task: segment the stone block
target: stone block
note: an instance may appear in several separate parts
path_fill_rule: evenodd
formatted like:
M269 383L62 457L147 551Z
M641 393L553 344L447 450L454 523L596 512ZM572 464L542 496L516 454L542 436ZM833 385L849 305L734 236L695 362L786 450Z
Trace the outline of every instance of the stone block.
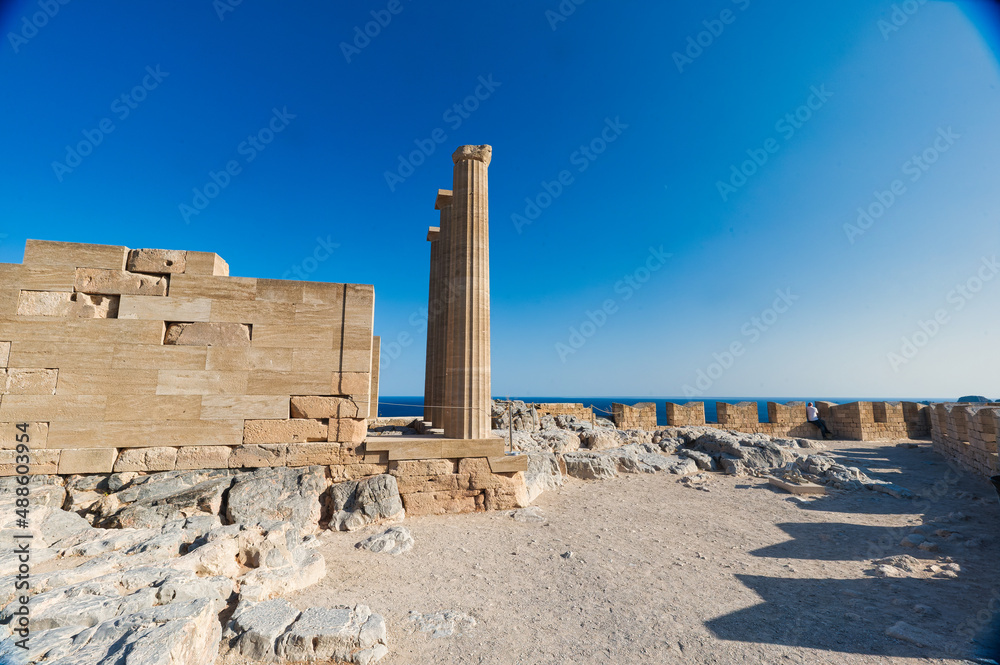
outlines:
M296 371L315 371L324 370L334 372L349 372L368 373L371 363L371 351L364 349L342 349L296 348L291 350L293 352L291 370Z
M131 370L115 369L107 370L103 369L90 371L82 370L59 370L57 392L61 395L154 395L158 384L158 371L154 369L141 369Z
M291 418L330 418L334 419L347 418L358 418L364 416L363 410L355 401L348 398L320 396L292 396L290 401L291 413Z
M352 464L336 465L332 465L329 467L333 483L352 480L356 480L386 473L387 464L383 463L371 463L357 462Z
M242 442L243 420L173 420L87 421L78 419L50 422L48 438L48 448L64 448L83 447L100 448L125 443L130 447L175 447L195 445L237 445Z
M207 362L207 347L192 347L171 345L167 346L159 344L117 344L112 347L111 369L156 369L179 370L205 370Z
M400 494L408 518L409 517L428 515L456 514L474 512L482 505L482 494L478 491L458 491Z
M0 372L0 376L4 379L3 395L55 395L59 371L55 369L41 369L9 368Z
M221 300L217 299L212 301L211 322L231 322L257 324L291 323L294 315L294 305L287 303L256 300Z
M176 470L229 468L229 461L233 448L226 446L186 446L178 449L175 467Z
M0 264L0 288L4 288L4 294L13 294L15 304L19 290L54 291L74 291L74 285L76 277L76 268L69 266L32 266L16 264Z
M412 475L400 475L393 473L397 478L397 482L400 493L420 493L462 490L468 489L470 480L468 475L457 474L420 476Z
M201 418L206 420L217 419L287 419L289 414L289 400L286 396L254 395L203 395L201 399Z
M38 240L28 239L26 243L23 264L30 265L64 266L75 268L97 268L115 270L125 270L128 247Z
M128 272L123 270L109 270L90 268L77 268L76 273L75 290L89 294L166 296L168 281L165 277Z
M313 303L299 303L294 305L294 314L293 323L301 325L330 325L338 328L342 328L344 317L342 292L336 291L334 299L325 302Z
M58 473L62 475L73 474L112 473L117 456L117 448L79 448L77 449L66 449L61 451L58 467Z
M458 474L468 475L469 479L468 489L476 490L506 488L510 489L524 484L523 477L518 481L518 473L493 473L487 458L466 458L459 461Z
M59 291L32 291L22 290L19 294L17 308L17 316L47 316L85 318L116 318L119 307L119 296L97 295Z
M285 466L287 457L287 444L251 444L234 447L228 461L229 468L252 468Z
M292 467L320 465L324 466L345 463L346 459L350 454L344 455L343 449L339 443L309 442L305 443L293 443L287 444L287 450L286 465Z
M10 352L12 343L8 341L0 342L0 367L8 367L9 365Z
M168 323L163 345L204 346L249 347L251 342L249 326L237 323L220 323L195 322L191 323Z
M303 282L299 281L282 280L258 278L255 300L260 301L270 301L294 304L303 302Z
M311 348L324 350L332 354L334 346L335 334L339 337L340 328L330 325L305 325L276 322L258 324L254 326L253 347Z
M373 336L372 351L369 364L370 374L370 393L368 419L372 420L378 417L379 378L380 368L380 336Z
M172 296L207 298L214 300L254 300L256 287L256 280L252 278L213 276L202 276L190 274L190 252L189 254L189 272L182 275L173 275L170 280L170 290Z
M316 282L302 282L303 292L302 302L306 304L327 305L344 303L344 296L347 285L340 283Z
M308 372L259 370L250 373L245 393L256 395L294 395L337 394L333 388L337 385L335 378L337 374L328 371Z
M330 419L328 433L328 441L337 441L343 443L352 443L359 444L363 442L367 435L367 419L363 418L359 419L351 418L341 418L337 419Z
M104 416L107 421L123 421L198 420L201 416L202 395L108 395L105 408Z
M51 422L72 420L83 421L99 420L103 418L106 396L75 396L10 394L4 396L0 402L0 421L6 422L11 421L20 422L43 421Z
M166 471L174 470L179 449L172 447L150 447L148 448L131 448L121 450L113 468L113 472L139 471L143 472Z
M260 370L283 371L292 371L292 349L270 348L258 349L247 347L229 347L213 346L208 349L206 369L213 370L248 370L253 371Z
M59 473L58 467L61 450L46 450L32 449L28 454L28 475L55 474ZM15 450L5 449L0 449L0 476L12 476L17 475L18 459L18 454Z
M190 275L213 276L229 276L229 268L228 263L215 253L189 251L185 253L186 266L185 269L185 274Z
M231 371L216 371L180 370L160 369L158 373L158 382L156 394L166 395L231 394L247 394L249 372Z
M49 426L47 422L30 422L24 423L7 422L0 424L0 449L15 449L19 443L27 444L32 450L45 448L47 444L47 438ZM18 428L18 424L27 425L24 431Z
M212 306L212 300L205 298L185 298L170 296L134 296L126 295L121 297L121 301L118 308L118 319L137 319L171 321L202 322L209 322Z
M289 419L285 420L246 420L244 429L243 444L290 443L313 441L327 441L328 425L320 420L304 419Z
M135 249L128 253L126 269L133 272L160 274L173 274L185 272L187 251L181 250L143 249Z
M427 460L416 460L394 461L389 464L389 474L399 477L409 475L420 476L445 475L457 473L457 464L454 460L444 459L429 459Z
M342 372L333 376L333 394L356 396L363 395L368 396L370 389L370 374L367 372Z

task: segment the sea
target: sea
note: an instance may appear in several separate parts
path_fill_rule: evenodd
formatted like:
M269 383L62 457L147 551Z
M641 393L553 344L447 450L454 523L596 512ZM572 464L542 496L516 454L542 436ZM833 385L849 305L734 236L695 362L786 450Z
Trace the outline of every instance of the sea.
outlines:
M693 401L704 402L706 422L717 422L716 402L736 403L741 402L756 402L760 422L768 422L767 402L787 403L792 402L826 401L842 404L858 401L884 401L891 402L908 401L922 403L949 401L955 398L904 398L866 397L836 398L818 396L800 397L769 397L765 398L747 397L690 398L686 397L589 397L517 396L495 396L495 399L509 399L540 403L579 403L594 407L595 414L610 418L611 406L612 402L632 405L641 402L654 402L657 407L657 423L666 423L666 402L685 404ZM423 404L423 396L379 396L379 416L385 417L418 415L422 414Z

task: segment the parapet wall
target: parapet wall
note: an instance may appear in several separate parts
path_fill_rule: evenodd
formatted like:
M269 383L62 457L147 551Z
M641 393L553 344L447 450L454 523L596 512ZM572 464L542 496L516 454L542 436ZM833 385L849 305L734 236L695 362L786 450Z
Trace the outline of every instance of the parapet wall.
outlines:
M68 474L208 468L363 464L375 460L356 449L365 439L379 364L373 360L373 286L229 277L227 263L214 253L148 249L28 240L23 264L0 264L0 475L13 475L17 440L29 440L29 472Z
M593 411L590 407L586 407L581 403L536 403L532 405L535 409L539 417L550 415L554 416L563 415L574 416L580 420L590 422L594 416Z
M935 450L974 472L985 476L1000 475L1000 463L998 463L998 435L1000 428L1000 403L979 404L959 403L935 403L930 406L931 437Z
M632 405L612 403L612 419L618 429L622 430L639 429L654 431L657 426L656 404L652 402L645 402Z

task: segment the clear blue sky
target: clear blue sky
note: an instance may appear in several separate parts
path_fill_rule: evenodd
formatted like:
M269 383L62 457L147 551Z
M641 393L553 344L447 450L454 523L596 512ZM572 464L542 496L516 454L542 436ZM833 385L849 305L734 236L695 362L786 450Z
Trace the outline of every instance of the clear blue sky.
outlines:
M376 290L376 330L390 356L382 370L382 394L421 394L425 340L419 312L426 305L429 252L425 228L436 223L435 192L451 186L451 152L462 143L492 144L490 178L494 394L679 395L688 387L705 395L955 396L968 392L1000 397L1000 276L989 262L1000 250L998 14L985 3L906 2L859 0L815 4L782 0L717 0L701 3L561 3L502 3L380 1L363 3L182 1L89 3L36 0L0 4L0 79L4 158L0 161L1 261L21 261L25 237L219 252L237 275L372 283ZM399 165L420 143L435 150L411 171ZM548 201L544 186L565 171L562 191ZM213 173L226 186L199 200ZM859 221L858 207L880 212L881 216ZM527 211L526 197L547 207ZM82 156L66 155L83 141Z

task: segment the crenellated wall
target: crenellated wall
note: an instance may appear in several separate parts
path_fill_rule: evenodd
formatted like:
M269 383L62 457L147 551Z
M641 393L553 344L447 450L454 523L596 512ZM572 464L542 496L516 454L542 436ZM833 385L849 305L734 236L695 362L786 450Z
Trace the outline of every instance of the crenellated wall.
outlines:
M998 433L1000 433L1000 403L977 404L963 403L937 403L930 406L931 437L935 450L974 472L985 476L1000 475L1000 464L998 464Z
M532 405L536 410L539 417L550 415L554 416L563 415L573 416L583 421L590 422L594 416L593 411L590 407L586 407L581 403L536 403Z
M631 405L616 403L612 403L612 419L618 429L623 430L638 429L655 430L657 426L656 404L652 402L644 402Z

